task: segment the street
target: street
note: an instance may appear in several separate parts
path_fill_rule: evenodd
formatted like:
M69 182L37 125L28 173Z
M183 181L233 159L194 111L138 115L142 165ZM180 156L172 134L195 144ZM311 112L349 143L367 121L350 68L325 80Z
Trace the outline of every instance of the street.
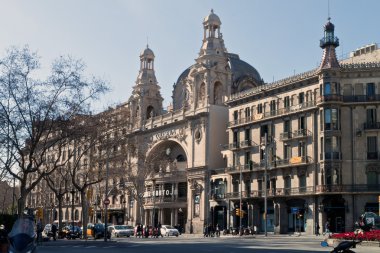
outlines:
M260 235L256 237L234 237L230 236L217 238L204 238L200 236L189 236L183 235L179 237L151 238L144 239L136 238L115 238L110 242L88 240L87 242L82 240L72 240L74 241L62 240L45 243L37 248L39 253L52 252L59 253L63 252L78 253L132 252L140 253L166 253L170 252L183 253L191 253L195 252L199 253L206 252L231 253L258 252L256 253L267 252L295 252L299 253L306 252L330 252L333 248L324 248L319 245L324 237L300 236L302 237L286 236L269 236L266 238ZM372 253L379 252L379 247L360 246L353 250L358 253Z

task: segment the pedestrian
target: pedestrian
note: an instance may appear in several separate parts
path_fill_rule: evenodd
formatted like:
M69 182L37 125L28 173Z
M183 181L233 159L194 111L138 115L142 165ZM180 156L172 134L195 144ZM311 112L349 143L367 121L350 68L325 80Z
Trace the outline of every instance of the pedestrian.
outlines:
M161 230L162 226L160 222L158 222L157 227L157 238L159 236L163 237L162 232L161 234Z
M51 229L53 240L56 241L57 226L54 224L53 223Z
M323 234L324 236L325 234L329 235L330 231L330 225L329 221L326 221L325 226L325 230Z
M320 231L320 227L318 222L316 222L315 225L315 232L316 236L319 236L320 234L319 229Z
M220 237L220 228L218 224L217 223L215 229L216 237Z
M8 234L6 230L4 225L1 224L0 227L0 252L3 253L7 253L8 251Z
M42 236L43 228L41 220L40 219L37 223L37 229L36 227L37 233L37 243L39 246L42 242Z

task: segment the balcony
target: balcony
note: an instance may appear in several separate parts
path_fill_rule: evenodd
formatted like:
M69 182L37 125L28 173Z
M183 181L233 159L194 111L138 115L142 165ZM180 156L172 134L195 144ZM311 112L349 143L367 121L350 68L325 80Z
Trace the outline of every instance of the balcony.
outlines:
M379 102L380 100L380 94L376 94L372 95L359 95L343 96L343 102L360 102L358 103L365 102Z
M358 184L354 185L350 184L346 185L341 184L343 185L318 185L316 188L316 193L326 193L330 192L334 193L339 192L356 192L354 193L361 192L377 192L377 194L380 190L380 184L368 185L370 184Z
M291 166L292 167L301 166L310 163L311 158L308 156L295 156L297 157L292 157L288 159L289 158L283 159L278 159L274 161L271 162L270 165L273 168L278 168Z
M348 193L372 192L377 193L380 191L380 184L376 184L372 185L362 184L353 185L347 184L349 185L324 185L310 186L287 188L279 188L267 189L267 197L284 197L293 196L310 195L328 193L328 194L341 193L343 192ZM265 196L263 190L254 190L249 192L244 190L242 193L242 198L262 198ZM236 192L229 192L224 195L226 199L236 199L240 198L240 192L238 191Z
M363 124L363 129L366 130L376 130L380 129L380 122L368 122Z
M303 138L307 137L311 135L311 132L309 130L305 129L300 129L292 132L286 132L280 133L280 140L282 141L286 141L290 140Z
M151 196L149 197L145 197L144 200L144 204L154 204L169 203L186 202L187 200L187 198L186 197L170 196L157 196L155 197Z
M343 101L343 97L342 95L334 94L330 94L328 95L324 95L320 97L319 98L318 103L331 102L341 102Z
M321 153L320 156L320 160L341 160L341 158L342 154L339 152L324 152L326 153Z
M377 160L379 159L379 155L378 152L367 152L367 160Z
M250 123L277 116L280 116L288 114L294 113L305 110L311 108L315 106L315 101L309 101L304 103L276 110L271 110L273 111L253 115L249 117L245 118L236 119L232 121L228 122L228 127L233 127Z
M243 148L247 148L254 147L258 146L258 144L251 140L245 140L240 142L240 147Z
M244 172L255 171L259 170L262 167L258 164L253 162L251 163L242 165L238 165L225 168L225 172L231 174L240 173L240 171Z

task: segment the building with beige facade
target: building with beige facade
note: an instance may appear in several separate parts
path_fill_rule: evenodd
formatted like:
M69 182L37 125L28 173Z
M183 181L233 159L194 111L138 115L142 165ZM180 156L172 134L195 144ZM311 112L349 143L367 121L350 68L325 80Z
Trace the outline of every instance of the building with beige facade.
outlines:
M338 62L335 51L339 44L339 40L334 34L334 26L329 19L324 28L324 36L320 42L323 54L320 66L313 70L232 95L228 98L229 114L228 130L229 140L223 152L228 166L223 173L212 176L213 190L213 199L210 204L215 216L214 221L226 226L253 225L264 231L266 215L266 230L278 233L304 232L314 234L317 223L322 229L328 220L332 232L352 231L354 223L364 211L373 211L377 213L379 208L378 197L380 193L379 140L379 124L377 120L379 114L380 62L372 62L378 53L377 45L370 45L368 49L356 51L346 61ZM243 210L242 217L236 215L236 209ZM267 199L267 208L265 211L265 195Z
M135 85L128 101L117 107L104 112L102 117L109 119L105 126L111 129L116 118L126 123L115 131L110 131L110 140L124 138L124 148L115 144L112 152L103 163L109 165L108 187L106 191L105 181L92 187L89 195L90 222L104 221L104 199L109 199L107 221L116 224L163 224L180 225L188 232L201 233L205 224L218 225L222 228L245 226L256 226L258 230L279 233L304 232L314 234L316 222L322 229L324 222L329 221L334 232L352 229L354 222L363 211L378 211L377 198L380 193L379 133L380 123L376 121L379 114L380 64L375 55L379 51L376 45L358 52L345 61L338 62L335 51L340 42L334 34L334 25L328 20L320 45L323 50L321 65L316 69L271 83L265 83L256 69L226 49L221 31L221 20L212 10L203 20L203 39L198 57L192 65L181 73L173 87L172 105L163 111L163 101L154 68L155 54L147 45L140 55L140 68ZM133 173L141 173L148 168L152 171L144 179L141 205L126 189L125 177ZM83 216L79 198L75 197L73 213L71 198L78 195L67 193L64 204L64 220L79 219ZM36 207L45 204L36 196L42 192L40 187L34 191L27 206ZM56 207L53 202L45 208L48 217L46 222L57 219ZM128 147L129 140L133 140L144 153L141 157L132 154ZM375 63L364 60L375 59Z

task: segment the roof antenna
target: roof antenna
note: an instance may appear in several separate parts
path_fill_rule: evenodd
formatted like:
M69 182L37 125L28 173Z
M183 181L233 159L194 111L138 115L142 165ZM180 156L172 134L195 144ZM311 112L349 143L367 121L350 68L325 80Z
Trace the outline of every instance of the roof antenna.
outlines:
M330 0L328 0L328 20L332 19L330 17Z

